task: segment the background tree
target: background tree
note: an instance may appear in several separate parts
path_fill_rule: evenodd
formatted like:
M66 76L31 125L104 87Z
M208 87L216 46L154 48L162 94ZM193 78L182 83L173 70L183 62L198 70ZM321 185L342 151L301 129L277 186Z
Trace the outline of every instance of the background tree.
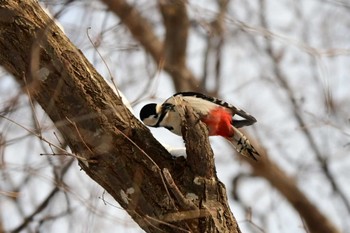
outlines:
M134 104L136 113L143 103L156 100L161 101L175 91L194 90L218 96L246 109L258 118L258 124L250 129L250 136L263 156L259 163L233 161L231 154L236 153L220 139L212 139L218 176L232 191L231 207L243 232L339 232L338 228L344 231L349 227L349 188L345 179L349 165L348 150L348 110L344 107L349 100L347 86L350 80L345 76L350 52L346 48L349 35L346 26L349 21L346 3L341 2L255 1L206 1L202 3L181 1L133 2L105 1L98 2L43 2L63 24L67 34L102 75L113 80ZM166 151L152 139L145 127L134 119L81 53L64 36L50 19L41 11L37 2L1 1L0 28L1 65L5 68L1 82L1 157L2 229L13 232L42 230L47 231L114 231L128 222L120 217L121 210L114 206L113 198L147 231L202 231L209 228L237 229L226 202L223 186L217 182L210 185L206 178L216 178L210 147L204 147L197 151L198 140L204 145L208 145L202 125L198 125L186 135L188 160L171 160ZM154 130L160 141L180 144L182 140L159 130ZM73 159L79 160L81 167L111 195L106 194L80 171ZM198 186L193 185L194 176L205 178ZM201 205L193 196L202 200ZM46 111L45 115L37 103Z

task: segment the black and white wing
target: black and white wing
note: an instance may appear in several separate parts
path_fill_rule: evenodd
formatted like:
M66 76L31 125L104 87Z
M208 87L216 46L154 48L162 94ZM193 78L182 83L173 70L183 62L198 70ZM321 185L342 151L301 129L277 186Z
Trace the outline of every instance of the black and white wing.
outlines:
M204 95L204 94L193 92L180 92L175 94L164 102L172 103L176 106L176 101L181 98L190 104L193 109L200 115L205 115L215 108L219 106L226 108L231 112L233 118L232 125L237 128L240 128L244 126L248 126L253 124L258 121L253 116L246 112L220 99ZM235 119L235 115L241 116L241 119Z

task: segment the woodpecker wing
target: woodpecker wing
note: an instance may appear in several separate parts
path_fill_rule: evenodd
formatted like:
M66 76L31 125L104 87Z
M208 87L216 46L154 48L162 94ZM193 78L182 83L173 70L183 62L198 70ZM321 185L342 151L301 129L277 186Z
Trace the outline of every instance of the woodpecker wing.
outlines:
M178 97L182 98L191 105L191 106L197 113L201 115L205 115L215 108L219 106L226 108L232 115L233 120L232 121L232 125L237 128L254 124L256 120L253 116L242 110L220 99L204 95L200 93L192 92L180 92L175 94L167 100L165 102L171 103L175 103L177 98ZM234 116L237 115L244 119L235 119Z

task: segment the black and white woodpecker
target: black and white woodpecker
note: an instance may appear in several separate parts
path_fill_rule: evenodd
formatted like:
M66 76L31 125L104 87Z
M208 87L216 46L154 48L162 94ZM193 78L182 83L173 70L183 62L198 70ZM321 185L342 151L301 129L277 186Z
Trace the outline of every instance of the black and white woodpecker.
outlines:
M253 116L242 110L222 100L204 95L200 93L190 92L178 92L161 104L151 103L144 106L140 112L140 118L147 126L156 127L164 127L174 133L181 136L181 127L182 121L180 115L177 110L180 104L187 104L198 114L201 121L206 124L209 132L209 136L219 135L227 139L240 154L255 160L260 156L248 140L237 128L254 124L256 120ZM236 119L235 115L241 116L241 119Z

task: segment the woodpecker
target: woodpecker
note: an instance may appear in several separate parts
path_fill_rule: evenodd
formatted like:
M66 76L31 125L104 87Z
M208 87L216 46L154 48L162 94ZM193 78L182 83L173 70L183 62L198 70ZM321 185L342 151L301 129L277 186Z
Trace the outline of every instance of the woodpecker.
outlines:
M253 124L257 121L253 116L242 110L222 100L204 95L200 93L192 92L178 92L161 104L151 103L144 106L140 112L140 118L147 126L156 127L163 127L180 136L182 135L181 130L181 118L177 110L182 104L187 104L198 114L200 119L207 127L209 132L209 136L213 136L217 135L226 138L240 154L252 159L257 160L260 155L254 148L249 141L238 129L244 126L248 126ZM242 119L236 119L236 114Z

